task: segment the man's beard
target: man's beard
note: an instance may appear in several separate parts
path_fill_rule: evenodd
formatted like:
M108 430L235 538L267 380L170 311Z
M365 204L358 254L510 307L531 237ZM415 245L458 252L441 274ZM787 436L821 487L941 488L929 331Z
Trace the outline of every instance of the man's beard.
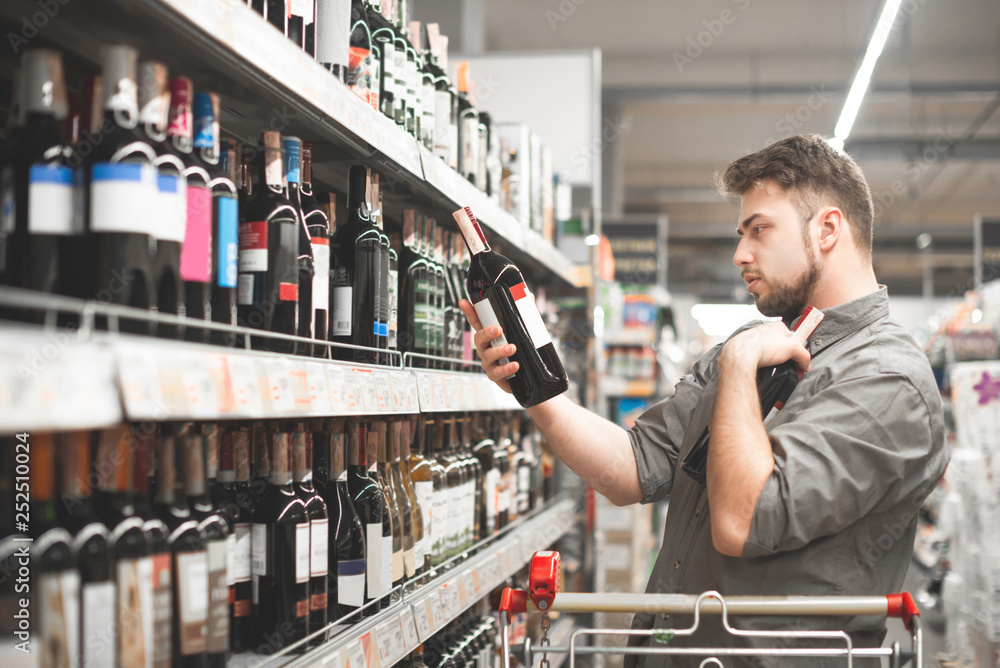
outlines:
M767 317L779 317L786 322L790 322L800 315L806 306L810 295L819 275L819 267L811 250L807 247L807 258L808 266L805 272L796 279L787 283L783 283L772 280L767 280L770 290L770 294L763 296L754 295L758 310Z

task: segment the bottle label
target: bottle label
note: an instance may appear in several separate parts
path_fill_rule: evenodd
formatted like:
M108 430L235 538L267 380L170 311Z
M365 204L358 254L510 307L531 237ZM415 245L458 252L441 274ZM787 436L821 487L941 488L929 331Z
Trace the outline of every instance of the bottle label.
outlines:
M496 527L497 505L497 488L500 475L498 471L494 468L487 472L484 476L484 487L483 491L487 525L484 529L487 535L492 535Z
M530 481L530 468L526 466L520 466L517 473L518 487L517 497L518 501L518 512L523 513L528 510Z
M255 280L255 275L251 273L238 274L237 297L237 305L253 305L253 295Z
M460 172L467 177L475 177L478 171L479 153L478 116L467 112L462 118L460 128L460 141L461 145L460 164Z
M433 492L432 509L432 546L431 550L434 557L439 557L443 555L444 551L448 520L447 513L448 507L446 494L447 490L443 489Z
M310 548L311 552L310 561L310 573L312 577L323 576L327 575L329 567L328 562L329 519L317 519L310 522L311 529Z
M134 559L119 559L116 564L117 596L116 612L118 621L118 653L122 665L135 665L146 666L151 658L153 637L153 567L149 557ZM168 561L167 580L168 588L170 583Z
M218 286L224 288L233 288L237 287L239 261L238 222L238 199L225 195L215 196L218 240L216 264L217 270L216 281Z
M235 585L235 573L236 545L237 545L234 525L234 531L229 534L226 539L226 562L227 586L231 588ZM232 597L232 589L229 596Z
M316 57L321 64L334 66L334 72L343 80L347 64L349 48L349 36L351 31L350 18L350 3L340 3L318 2L317 7L316 36L315 35Z
M405 572L405 562L404 551L401 549L393 552L391 563L391 574L392 582L399 582L402 578ZM412 559L412 552L411 554L411 561Z
M74 170L68 166L58 165L35 164L29 168L29 178L27 210L28 218L28 231L32 234L46 234L69 235L74 233Z
M432 516L433 502L433 483L429 481L414 482L414 491L419 509L420 507L423 523L423 530L424 534L422 550L425 553L432 552L432 524L433 520ZM418 567L423 565L423 558L417 560Z
M91 168L90 211L90 230L97 232L152 233L150 204L158 200L157 171L151 164L121 163L95 163Z
M313 310L329 310L330 256L330 250L329 239L322 237L314 237L311 241L314 260L315 272L312 285Z
M251 529L251 572L252 576L268 576L267 548L267 525L262 523L253 523Z
M365 591L365 560L361 559L353 560L338 560L337 566L338 578L338 603L345 606L358 607L364 605Z
M46 665L46 658L52 666L79 666L80 616L80 575L78 570L70 569L52 573L44 573L38 576L36 593L33 597L38 603L38 619L42 622L40 636L36 641L42 649L41 665Z
M394 556L391 533L389 536L382 536L381 557L382 570L380 579L381 585L381 596L388 595L392 587L393 577L393 560Z
M145 638L151 638L152 646L152 660L154 668L171 668L173 647L172 628L173 600L173 589L171 563L171 555L167 552L143 559L148 563L143 568L144 578L149 584L149 605L151 609L144 623L146 625ZM132 665L125 664L123 658L121 665Z
M366 524L366 554L369 567L367 571L367 587L366 598L371 599L381 598L382 592L382 527L381 523Z
M211 255L212 243L212 193L208 188L197 186L187 186L187 197L186 231L180 257L180 272L182 280L203 283L211 282L212 259Z
M285 282L279 282L279 301L298 301L298 289L299 287L297 283Z
M209 602L207 638L206 647L208 652L212 654L222 653L228 650L229 640L229 615L228 610L229 588L227 578L227 540L209 541L207 550L208 572L207 576L208 582Z
M346 79L347 85L362 99L371 105L372 99L371 93L372 87L371 67L372 61L370 50L362 47L351 46L348 55L348 69Z
M285 159L285 177L288 183L294 183L298 184L300 180L301 152L301 144L297 141L285 139L283 143Z
M449 91L436 90L434 98L434 109L435 127L433 141L433 152L448 164L451 153L451 148L450 144L451 134L450 118L451 114L451 95Z
M303 583L308 582L310 575L310 522L295 524L295 579L296 583Z
M352 329L353 297L353 290L352 286L339 286L333 288L332 303L332 336L350 336Z
M83 636L81 646L82 668L101 668L114 665L114 648L115 638L114 633L116 613L116 600L115 583L111 581L86 583L82 585L82 608L84 612L82 623Z
M530 338L536 349L551 343L551 339L535 303L534 296L523 282L509 288L509 290Z
M184 179L174 174L158 174L157 179L158 198L156 205L156 213L159 219L154 235L157 239L182 243L185 237L187 209L187 189L183 183Z
M233 562L234 568L232 579L234 583L246 582L250 580L252 572L252 549L251 526L248 522L234 525L234 531L235 545Z
M238 268L240 273L253 272L266 272L268 267L268 222L244 222L239 224L238 243Z
M499 321L491 304L489 299L484 299L474 304L474 308L479 319L484 328L500 325ZM507 345L508 341L503 333L500 336L491 340L491 347L498 347ZM509 363L509 359L505 357L500 359L498 363L502 365Z
M178 604L180 633L180 647L181 655L188 656L206 651L208 602L208 559L205 551L176 554L179 598Z
M389 317L387 325L388 333L388 347L391 349L397 349L398 321L398 270L389 269L389 284L388 288L389 298Z
M408 579L414 577L416 570L416 556L418 552L417 545L420 542L415 540L414 547L404 551L403 555L404 573Z

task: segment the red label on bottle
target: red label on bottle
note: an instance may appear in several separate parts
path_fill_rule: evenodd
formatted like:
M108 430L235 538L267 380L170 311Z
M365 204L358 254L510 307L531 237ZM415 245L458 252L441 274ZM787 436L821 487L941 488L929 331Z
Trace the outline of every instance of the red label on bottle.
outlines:
M522 282L508 289L512 296L515 301L526 298L528 293L528 291L525 283Z
M268 261L268 222L244 222L239 225L239 272L266 272Z
M312 611L327 609L328 599L328 594L313 594L310 599L310 605Z
M233 613L235 617L248 617L251 612L251 601L248 599L235 601L233 608Z
M298 301L298 293L299 285L292 283L279 283L279 300L284 301Z
M296 603L296 617L300 617L299 618L307 616L309 609L309 604L308 600L302 600L297 602Z

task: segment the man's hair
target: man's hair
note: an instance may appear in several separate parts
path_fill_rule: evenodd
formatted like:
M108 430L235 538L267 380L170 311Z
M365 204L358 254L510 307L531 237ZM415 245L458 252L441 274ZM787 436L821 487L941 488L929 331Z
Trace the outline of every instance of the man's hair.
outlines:
M874 208L869 186L859 166L850 156L830 145L827 139L818 134L792 136L733 161L724 171L716 176L716 185L721 194L729 196L741 196L752 187L762 188L767 181L774 181L793 197L805 225L825 201L840 208L851 227L856 246L863 257L870 258L872 249Z

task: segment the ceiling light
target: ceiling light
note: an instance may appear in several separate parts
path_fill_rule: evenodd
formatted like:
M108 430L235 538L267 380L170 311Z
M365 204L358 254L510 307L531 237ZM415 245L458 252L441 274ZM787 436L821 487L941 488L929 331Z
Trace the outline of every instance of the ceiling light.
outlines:
M592 234L585 237L584 241L585 245L590 246L597 246L600 242L600 236L596 234Z
M861 65L856 73L834 132L834 138L841 148L850 133L863 100L869 86L876 62L881 54L901 4L901 0L886 0L885 4L876 25Z

